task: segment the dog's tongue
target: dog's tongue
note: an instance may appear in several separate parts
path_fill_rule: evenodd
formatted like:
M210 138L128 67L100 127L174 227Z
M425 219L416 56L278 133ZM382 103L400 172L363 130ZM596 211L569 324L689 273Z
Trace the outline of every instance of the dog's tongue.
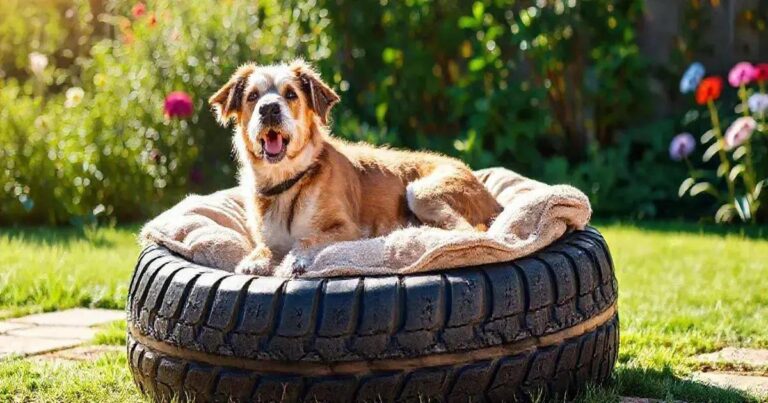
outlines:
M278 154L282 151L283 145L283 137L277 133L272 132L267 135L264 146L267 153L274 155Z

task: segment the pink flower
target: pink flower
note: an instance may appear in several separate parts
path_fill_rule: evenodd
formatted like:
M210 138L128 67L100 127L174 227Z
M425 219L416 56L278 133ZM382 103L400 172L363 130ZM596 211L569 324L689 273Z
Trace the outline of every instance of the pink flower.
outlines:
M132 14L135 18L139 18L143 16L146 12L146 6L144 3L140 2L134 5L131 10Z
M741 117L735 120L727 130L724 137L727 148L732 149L742 144L748 140L757 126L757 123L754 118L748 116L746 117Z
M193 112L193 103L190 95L182 91L175 91L167 95L164 104L164 112L166 117L171 118L185 118L191 116Z
M735 65L730 71L728 75L728 80L731 86L736 87L740 87L741 85L745 85L749 83L757 77L757 71L751 63L747 62L740 62Z
M685 158L692 153L695 148L696 142L693 136L689 133L682 133L675 136L671 142L669 148L669 152L670 158L676 161L679 161Z

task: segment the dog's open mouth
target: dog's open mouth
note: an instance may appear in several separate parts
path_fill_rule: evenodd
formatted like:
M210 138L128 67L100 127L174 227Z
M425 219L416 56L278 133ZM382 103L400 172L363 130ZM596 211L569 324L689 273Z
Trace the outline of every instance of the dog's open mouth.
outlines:
M284 138L282 134L275 130L269 129L265 136L260 139L265 159L271 163L279 162L285 155L286 149L290 139Z

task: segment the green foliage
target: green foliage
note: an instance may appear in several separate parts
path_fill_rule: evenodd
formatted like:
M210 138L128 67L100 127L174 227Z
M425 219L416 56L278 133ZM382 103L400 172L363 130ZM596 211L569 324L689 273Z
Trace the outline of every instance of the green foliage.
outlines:
M565 158L557 157L547 160L541 169L543 181L554 183L568 182L581 189L589 196L593 209L603 216L619 216L638 219L661 217L677 217L686 216L694 218L690 212L699 210L701 203L688 199L680 201L670 189L674 189L685 178L686 172L685 168L674 162L669 160L666 152L668 145L665 134L673 130L674 122L668 119L626 131L615 146L601 150L596 148L591 149L585 162L571 165Z
M108 13L99 17L119 33L113 37L100 40L89 49L88 56L71 61L72 65L60 67L52 60L44 72L4 80L0 85L0 162L0 222L16 221L89 223L102 216L126 220L142 218L157 213L197 186L189 180L205 179L220 188L234 183L234 175L229 162L229 135L215 124L205 101L244 60L267 62L289 58L300 51L318 53L322 48L322 40L316 40L311 49L298 46L302 39L292 17L274 2L235 2L226 7L218 7L214 0L186 5L171 1L156 1L146 16L132 17L127 6L108 5ZM174 120L163 117L163 99L174 89L191 93L196 111L189 120ZM81 101L68 103L64 90L72 87L82 88L85 94Z
M343 81L341 87L345 92L340 120L359 119L367 123L384 127L398 146L434 149L459 156L478 167L501 163L530 173L546 151L567 155L573 161L584 155L592 137L605 146L617 138L617 128L624 127L638 118L646 102L644 66L635 41L634 24L640 15L642 2L633 0L581 2L571 1L446 1L436 7L425 1L382 1L378 7L367 2L319 0L332 17L329 31L336 59L322 61L324 71ZM351 137L356 135L342 130L340 134Z
M550 164L611 163L626 178L634 174L625 163L626 150L612 148L622 141L622 130L641 119L648 103L645 64L637 49L635 27L642 14L642 0L565 1L453 0L436 5L422 0L376 2L267 0L254 3L246 0L179 2L168 0L148 1L146 15L134 17L127 1L59 0L51 3L10 1L10 13L28 20L0 16L0 68L0 206L0 223L37 222L84 224L102 220L132 220L154 215L191 191L205 192L234 184L228 132L215 124L205 101L244 61L268 63L300 56L314 62L343 98L335 113L334 133L347 138L408 148L427 148L461 157L477 168L499 164L538 177L547 158L561 156ZM612 182L586 164L574 180L587 186L629 191L622 196L646 198L607 208L606 212L651 214L646 202L659 197ZM163 117L163 97L177 89L191 94L196 112L188 119L176 120ZM31 71L30 52L47 55L49 63L42 72ZM72 87L83 89L82 101L65 95ZM600 191L601 205L610 206L610 194ZM21 35L35 38L28 43L17 40Z

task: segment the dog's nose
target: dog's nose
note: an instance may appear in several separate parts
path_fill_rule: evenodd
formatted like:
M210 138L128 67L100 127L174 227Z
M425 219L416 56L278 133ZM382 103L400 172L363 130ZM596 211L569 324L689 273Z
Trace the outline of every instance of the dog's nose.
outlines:
M271 103L265 104L259 107L259 112L262 117L269 118L277 118L280 114L280 105L275 102Z

